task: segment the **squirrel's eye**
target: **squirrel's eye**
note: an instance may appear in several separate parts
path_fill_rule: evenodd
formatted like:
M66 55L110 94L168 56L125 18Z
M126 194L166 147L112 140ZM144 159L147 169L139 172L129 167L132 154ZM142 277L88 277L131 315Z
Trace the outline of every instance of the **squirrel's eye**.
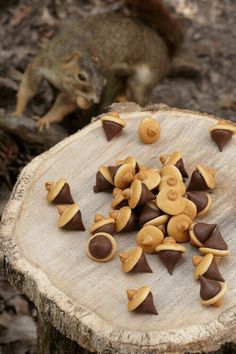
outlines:
M81 74L80 72L77 76L78 80L83 81L83 82L87 81L87 75L86 74L81 72Z

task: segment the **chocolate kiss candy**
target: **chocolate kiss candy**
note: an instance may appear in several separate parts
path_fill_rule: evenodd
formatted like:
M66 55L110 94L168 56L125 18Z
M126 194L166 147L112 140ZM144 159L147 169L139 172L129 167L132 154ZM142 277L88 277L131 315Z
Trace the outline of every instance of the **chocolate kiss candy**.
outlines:
M143 252L139 260L136 264L131 271L134 272L146 272L151 273L153 272L149 265L147 261L147 259L144 253Z
M131 214L129 219L126 225L123 229L123 230L121 231L126 232L137 230L137 219L133 211L131 211Z
M151 292L150 291L146 298L134 311L138 313L148 313L158 315L158 313L154 304L153 296Z
M186 252L186 249L181 245L176 243L175 239L171 237L168 237L164 239L163 243L156 247L155 251L157 252L159 257L166 267L170 275L174 274L173 273L173 270L176 264L180 258L182 254Z
M91 225L89 229L89 233L93 234L101 232L109 233L107 234L113 235L115 231L115 223L114 219L110 218L106 218L99 214L96 214L94 218L94 223Z
M100 232L101 233L97 233L90 238L87 244L87 254L92 260L100 262L106 262L110 260L114 256L116 248L116 242L114 238L110 235L108 233Z
M114 187L113 185L111 176L109 171L107 167L103 166L99 168L99 170L96 175L96 184L93 188L93 191L96 193L104 191L105 192L110 192L112 191Z
M138 205L142 205L149 201L154 199L155 197L155 195L150 191L149 190L145 184L143 182L142 184L142 190L141 195L139 200Z
M199 213L206 208L206 207L208 203L208 198L206 193L204 192L198 191L194 191L192 192L187 192L188 199L189 199L196 205L197 209L197 213Z
M199 256L193 256L192 261L194 266L196 267L194 275L196 280L198 280L200 276L204 276L205 278L222 282L224 282L224 280L221 274L220 273L216 262L215 262L213 254L209 253L205 255L203 256L205 257Z
M208 269L203 275L205 278L217 281L224 282L224 279L219 271L217 264L213 258L211 265L210 263L210 265Z
M139 218L139 225L142 226L147 222L160 216L163 215L163 212L156 206L155 201L153 204L149 203L144 204L141 211Z
M116 173L121 165L117 165L113 166L108 166L108 169L111 175L113 182L114 180L114 176L115 178Z
M111 121L103 121L102 125L107 139L109 141L115 136L119 134L122 130L123 128L124 127L119 124Z
M231 131L222 129L215 129L210 132L212 138L222 153L223 149L227 143L231 140L232 136L233 133Z
M58 204L64 204L62 203L68 204L72 204L74 203L73 199L71 195L70 188L68 183L65 183L65 184L60 192L57 196L53 201L53 203Z
M204 179L200 173L199 171L195 170L192 174L190 182L187 188L187 191L195 191L208 190L209 188L206 183Z
M74 203L73 199L71 195L70 188L68 183L66 183L65 179L59 179L58 181L54 182L47 182L45 183L45 187L48 192L47 198L49 202L51 202L55 204L72 204Z
M112 249L112 245L108 238L102 235L98 235L97 237L93 238L90 242L89 246L89 250L92 256L98 259L103 259L107 257L110 253Z
M227 250L228 248L228 247L222 236L218 226L216 226L211 235L208 239L204 244L205 249L206 248L209 248L221 250Z
M70 205L60 205L57 207L60 215L58 222L58 226L65 229L70 230L84 231L85 229L83 224L81 212L78 205L77 204L74 204Z
M176 264L180 258L182 253L178 251L169 251L165 250L167 251L160 251L158 254L158 255L163 263L164 263L170 275L174 274L173 273L174 268Z
M147 259L145 255L140 247L135 247L128 252L120 253L119 256L122 263L122 268L124 272L133 272L137 273L141 272L143 273L145 272L152 273L152 270L149 265L147 261Z
M207 300L211 299L217 295L221 290L221 285L217 281L209 279L204 278L206 277L201 276L199 279L201 287L200 290L200 296L202 300Z
M180 159L179 160L175 165L179 170L183 178L188 178L188 174L185 168L184 163L182 158Z
M201 222L194 224L193 231L195 236L201 243L205 245L205 242L208 240L212 233L215 228L216 228L217 224L210 224Z
M109 141L115 136L119 134L125 126L125 121L119 117L119 113L117 112L112 112L107 115L106 115L101 118L103 130L104 130L107 140Z

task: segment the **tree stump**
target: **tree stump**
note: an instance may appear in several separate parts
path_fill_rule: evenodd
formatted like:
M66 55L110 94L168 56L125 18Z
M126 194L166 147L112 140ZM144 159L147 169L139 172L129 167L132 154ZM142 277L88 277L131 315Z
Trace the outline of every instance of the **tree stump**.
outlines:
M122 134L108 143L102 130L100 121L96 121L33 160L21 173L3 215L1 231L3 250L6 261L6 272L9 280L33 301L39 312L40 353L46 354L50 353L51 326L90 352L109 353L178 353L216 350L224 343L234 341L236 337L236 257L235 238L236 220L235 216L236 202L236 142L234 138L221 154L209 136L208 127L216 122L214 117L204 114L162 107L151 107L145 110L135 106L135 111L124 105L115 107L122 110L121 115L126 121L127 125ZM86 256L85 249L88 236L87 232L69 232L58 229L56 225L58 217L56 207L47 203L44 182L64 177L68 180L75 200L80 206L86 227L91 224L95 213L107 214L110 208L111 195L106 193L94 194L93 189L96 171L100 165L108 165L128 155L135 155L140 163L152 166L159 166L159 153L169 152L176 150L182 151L189 172L200 162L215 167L217 171L216 179L217 187L212 196L212 209L203 221L218 223L231 251L231 255L220 263L220 269L228 284L229 288L222 306L217 308L206 308L200 304L199 293L199 284L194 280L191 258L198 250L186 244L187 252L171 278L155 255L147 255L154 274L135 274L131 276L122 273L118 257L108 263L100 264L92 261ZM127 311L126 288L139 288L146 284L151 287L159 314L155 316L134 314ZM139 141L137 133L139 122L151 114L161 122L161 139L153 145L144 145ZM135 233L126 235L115 235L119 251L127 249L135 245Z

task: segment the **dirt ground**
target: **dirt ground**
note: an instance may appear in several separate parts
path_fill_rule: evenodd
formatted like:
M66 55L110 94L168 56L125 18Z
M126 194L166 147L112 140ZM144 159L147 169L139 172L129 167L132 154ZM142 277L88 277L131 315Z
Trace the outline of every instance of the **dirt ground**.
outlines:
M115 10L119 5L118 0L62 0L8 1L0 0L0 133L0 214L9 196L12 187L21 168L36 155L45 149L42 143L31 144L29 139L24 139L17 132L5 127L1 121L2 116L15 110L16 93L21 75L29 61L37 51L44 40L52 38L57 32L63 22L95 13ZM174 107L191 109L209 113L236 121L236 5L235 0L166 0L175 10L183 20L187 28L187 33L184 46L189 56L196 60L199 67L197 75L186 78L180 75L166 78L154 89L150 102L162 102ZM2 275L0 279L0 354L31 354L36 353L36 331L32 318L36 315L33 307L28 301L13 290ZM26 114L27 117L40 116L49 109L55 91L46 83L31 104ZM69 134L86 124L90 120L82 112L78 112L69 118L62 124L63 134ZM228 349L226 353L235 353L236 351Z

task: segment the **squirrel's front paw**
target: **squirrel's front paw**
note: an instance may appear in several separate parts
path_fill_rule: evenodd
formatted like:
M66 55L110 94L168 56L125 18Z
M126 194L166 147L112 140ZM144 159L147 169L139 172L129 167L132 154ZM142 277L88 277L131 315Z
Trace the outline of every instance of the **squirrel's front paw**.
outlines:
M45 129L49 129L50 127L50 122L48 118L49 117L43 117L41 118L40 118L36 124L39 132L43 132Z
M22 113L21 113L16 110L17 111L13 111L11 114L11 116L15 116L19 117L22 116Z

